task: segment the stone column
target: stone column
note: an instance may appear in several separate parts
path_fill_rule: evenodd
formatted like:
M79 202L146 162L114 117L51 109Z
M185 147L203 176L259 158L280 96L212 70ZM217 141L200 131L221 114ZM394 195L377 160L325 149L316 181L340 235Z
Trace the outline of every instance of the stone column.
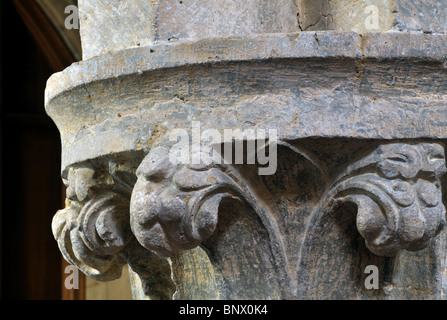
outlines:
M444 144L447 137L447 70L446 3L438 1L388 1L226 0L167 0L159 1L79 0L84 60L49 78L46 94L46 109L60 130L62 142L62 177L67 187L67 207L56 214L52 229L64 257L90 277L106 281L119 278L124 264L129 264L135 299L444 299L447 291L445 211L444 198L446 166ZM377 271L377 286L367 278L370 271Z

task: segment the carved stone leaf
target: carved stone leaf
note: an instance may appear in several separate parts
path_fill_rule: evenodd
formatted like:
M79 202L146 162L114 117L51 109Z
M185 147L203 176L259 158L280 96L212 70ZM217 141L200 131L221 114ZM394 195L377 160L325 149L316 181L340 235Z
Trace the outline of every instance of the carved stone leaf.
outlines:
M111 179L104 176L98 176L92 168L73 168L69 171L67 194L72 200L67 200L66 208L58 212L53 219L52 227L54 236L58 242L61 251L65 259L89 276L98 280L106 281L120 278L122 267L125 263L123 251L131 237L129 222L129 204L127 199L118 193L111 190L107 191L106 186L110 184Z
M216 167L208 165L198 165L190 166L178 164L172 164L169 159L169 152L161 147L152 150L140 166L137 172L138 180L134 188L131 201L131 224L132 230L137 239L145 248L155 251L164 256L173 256L181 250L188 250L196 247L213 233L217 225L219 205L224 198L237 198L238 187L234 181L222 171Z
M347 171L331 190L329 194L339 201L347 201L355 203L358 207L357 220L357 227L360 233L364 237L368 248L377 255L388 256L394 256L401 250L417 251L425 248L433 237L441 231L445 224L445 208L442 202L439 177L446 172L443 147L438 144L421 143L416 145L402 144L392 144L381 146L370 155L349 167ZM378 172L364 173L356 175L357 172L363 172L375 164Z
M116 254L124 248L129 237L129 224L127 211L129 206L120 196L112 193L108 193L96 196L83 207L78 217L78 222L82 232L82 238L89 249L101 255L111 255Z
M95 279L107 281L119 278L121 275L121 270L123 262L119 257L111 255L99 255L88 248L84 241L85 237L79 229L79 227L74 221L76 220L75 216L79 216L79 210L71 206L57 212L53 220L53 233L58 242L59 247L65 259L70 263L76 266L87 275Z

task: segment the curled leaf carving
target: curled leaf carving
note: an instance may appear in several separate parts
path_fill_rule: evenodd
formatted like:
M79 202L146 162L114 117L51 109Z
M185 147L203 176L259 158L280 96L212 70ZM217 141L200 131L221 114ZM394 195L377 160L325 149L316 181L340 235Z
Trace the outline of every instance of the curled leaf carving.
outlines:
M381 146L368 156L350 166L347 170L334 184L329 193L329 197L338 201L348 201L356 204L358 209L357 218L357 227L360 233L365 239L367 247L377 255L388 256L394 256L401 250L417 251L426 247L432 238L439 234L445 224L445 208L442 202L442 196L440 178L446 171L443 146L436 144L422 143L417 145L401 144L390 144Z
M111 178L98 176L95 170L88 168L72 168L68 174L67 203L66 208L58 212L53 219L52 227L54 236L58 242L60 250L66 260L76 266L87 275L98 280L106 281L115 279L120 277L122 267L125 263L125 258L123 254L123 250L129 241L131 235L129 223L128 200L122 195L112 190Z
M160 147L151 151L141 164L137 172L138 179L133 190L130 209L132 230L138 241L146 248L154 251L164 256L173 256L181 250L186 250L194 248L213 234L217 225L219 206L222 201L227 198L240 199L238 186L223 170L216 165L190 165L173 164L169 159L169 151Z

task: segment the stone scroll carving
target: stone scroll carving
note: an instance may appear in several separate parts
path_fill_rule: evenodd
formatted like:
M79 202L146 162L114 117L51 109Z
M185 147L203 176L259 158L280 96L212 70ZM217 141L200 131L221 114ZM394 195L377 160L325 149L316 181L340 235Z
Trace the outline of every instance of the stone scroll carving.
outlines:
M324 207L327 203L350 202L358 206L357 221L357 228L361 235L365 238L366 246L374 253L381 256L394 256L401 250L417 251L425 248L431 239L441 231L445 224L445 208L442 202L442 198L440 178L446 171L444 149L440 144L432 143L422 143L413 145L399 143L379 146L376 150L361 160L349 166L334 182L322 201Z
M381 145L364 155L357 155L358 160L348 165L339 175L321 175L318 188L313 191L315 198L306 198L306 186L317 183L315 179L325 168L316 170L316 175L310 175L304 169L294 176L284 166L282 174L288 179L304 179L295 195L283 200L294 210L294 206L303 208L299 215L292 216L296 226L306 225L295 234L280 220L282 216L276 212L284 204L264 201L259 196L263 179L247 179L243 172L233 166L213 161L196 165L176 164L169 159L169 150L163 147L152 148L140 163L140 157L130 169L111 161L90 162L70 168L66 177L67 193L67 207L56 214L53 221L53 232L65 259L94 279L108 281L120 277L122 266L127 263L148 283L152 296L170 298L174 290L170 279L172 270L167 258L175 257L182 252L201 246L208 250L211 244L222 239L222 219L227 223L232 215L225 215L231 206L250 212L249 219L259 219L259 228L265 228L256 235L266 244L263 250L272 250L266 261L273 263L268 272L277 274L285 281L281 286L283 296L296 296L295 289L286 289L288 283L294 283L296 268L306 267L307 260L294 266L294 251L307 252L313 245L312 228L318 226L321 217L328 217L338 205L349 202L357 207L356 222L358 231L365 240L367 248L378 256L395 256L402 250L417 251L425 248L440 232L445 224L445 208L442 201L441 177L446 171L444 149L440 143L391 143ZM165 277L156 286L151 279L161 274ZM304 240L293 242L292 235ZM298 162L306 157L288 159ZM241 228L250 232L257 228Z
M169 159L169 150L160 147L151 151L141 164L137 172L138 179L133 190L130 209L130 217L132 230L138 241L146 248L167 257L174 256L181 250L188 250L196 247L203 241L209 238L217 228L219 205L226 198L241 200L242 198L239 186L225 171L224 167L215 164L207 165L175 165Z
M127 183L116 179L119 175L113 175L108 171L87 165L70 169L66 180L67 190L66 208L58 212L53 219L52 229L61 251L66 260L79 268L82 272L95 279L105 281L113 280L121 276L122 267L126 262L123 252L131 237L129 222L129 196L125 197L129 192ZM110 171L114 171L114 166L110 163Z
M330 184L315 207L313 212L328 213L337 203L350 202L357 205L357 227L360 234L365 238L366 246L375 254L381 256L394 256L401 250L417 251L425 248L433 237L440 233L445 224L445 208L442 202L440 177L446 172L444 150L440 144L432 143L409 144L393 143L380 146L367 156L349 166ZM233 198L243 202L244 194L237 181L230 176L223 166L181 166L170 163L167 149L157 148L150 153L141 164L137 172L138 180L133 191L130 210L131 228L139 242L146 248L167 257L176 255L180 250L188 250L196 247L212 235L218 222L219 204L226 198Z

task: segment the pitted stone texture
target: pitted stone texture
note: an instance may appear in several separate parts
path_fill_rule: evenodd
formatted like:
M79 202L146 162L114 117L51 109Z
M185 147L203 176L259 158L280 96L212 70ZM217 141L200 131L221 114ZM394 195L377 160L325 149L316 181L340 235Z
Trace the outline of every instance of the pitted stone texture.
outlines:
M298 1L299 10L299 28L303 31L332 30L353 31L362 33L395 31L410 32L437 33L445 33L447 26L447 4L445 1L433 0L426 1L416 0L304 0Z
M320 0L316 1L310 0L301 0L299 3L299 26L301 31L331 30L352 31L361 33L364 32L383 32L392 29L396 15L395 8L396 6L394 0L358 0L354 1L342 0Z
M212 1L192 0L165 0L161 1L149 0L128 1L114 0L91 1L79 0L81 31L84 59L99 55L132 47L142 46L161 41L194 40L204 38L220 37L232 35L244 35L270 33L284 33L298 31L297 20L297 7L293 0L280 0L274 1L252 0L243 1L233 0L216 0Z
M152 8L154 1L142 0L125 1L117 0L79 0L80 29L83 55L83 60L99 55L132 47L136 47L150 44L153 41L155 33L154 28L154 12Z
M394 31L433 33L445 33L447 26L447 4L442 1L432 0L428 1L416 0L407 1L399 0L280 0L273 1L253 0L242 1L234 0L217 0L213 1L193 0L139 0L131 1L109 0L97 0L91 1L79 0L81 35L84 59L125 49L159 43L168 43L174 41L189 41L209 38L230 36L329 30L350 31L361 33L368 33ZM219 51L220 47L214 49Z
M397 0L397 5L396 9L397 13L396 29L401 30L413 31L427 33L445 33L447 30L447 2L442 0L433 0L415 1Z
M447 57L445 36L407 33L378 33L367 35L331 31L216 38L131 49L77 63L49 79L46 94L46 110L60 128L63 148L63 169L71 164L104 155L135 150L146 150L159 143L175 128L190 128L192 119L200 119L203 130L214 128L222 132L225 128L256 129L279 128L279 137L292 137L296 138L312 136L328 137L353 136L359 138L393 139L410 138L445 138L447 118L445 111L446 77L444 62Z
M440 177L446 173L444 147L439 144L422 143L417 145L401 144L390 144L381 146L368 156L348 167L349 177L337 185L333 190L346 201L355 203L358 209L357 220L357 228L366 241L366 246L377 255L386 256L395 256L400 250L418 251L427 247L432 239L445 227L445 208L442 202L442 192L440 186ZM377 168L371 172L363 171L360 175L352 173L370 166Z
M252 0L241 1L237 0L221 0L213 1L191 0L167 0L157 7L156 40L186 40L233 35L241 35L271 33L281 33L297 31L297 10L293 0L278 0L274 1Z

